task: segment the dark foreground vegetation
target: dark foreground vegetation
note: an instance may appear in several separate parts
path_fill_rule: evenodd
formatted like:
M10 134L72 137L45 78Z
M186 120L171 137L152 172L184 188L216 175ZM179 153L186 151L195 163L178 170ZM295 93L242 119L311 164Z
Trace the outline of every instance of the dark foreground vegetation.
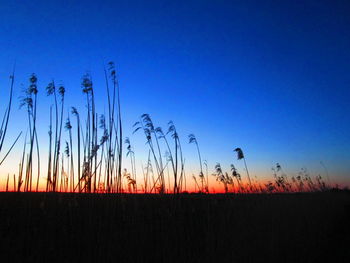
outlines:
M1 257L20 262L157 262L317 262L323 260L330 262L348 262L350 238L350 193L345 191L335 191L316 193L217 195L186 194L176 195L94 194L32 193L0 193L0 217Z

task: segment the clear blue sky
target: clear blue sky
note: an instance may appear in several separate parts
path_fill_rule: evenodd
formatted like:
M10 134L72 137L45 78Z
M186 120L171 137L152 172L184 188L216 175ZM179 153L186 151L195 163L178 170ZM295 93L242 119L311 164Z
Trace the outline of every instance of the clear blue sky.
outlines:
M325 173L319 161L324 161L331 175L350 185L350 105L350 5L348 1L146 1L9 1L2 0L0 4L0 109L3 113L4 98L8 91L8 77L16 60L16 105L12 114L9 141L21 130L25 130L25 112L18 110L18 97L21 91L21 84L28 85L28 76L34 72L38 75L40 96L39 131L41 143L47 145L48 111L52 99L46 97L44 88L52 78L66 86L67 92L67 106L75 105L83 111L84 99L80 87L80 78L87 71L92 73L97 95L99 112L103 113L105 102L105 88L103 84L103 63L113 60L117 65L121 88L125 133L134 142L136 154L142 159L146 152L142 134L132 135L132 125L142 113L150 113L157 125L165 128L168 121L173 120L177 126L184 145L189 173L197 167L197 156L193 145L187 145L187 135L194 132L201 147L203 158L207 159L212 171L216 161L228 168L230 163L236 164L242 172L243 165L236 160L232 150L236 147L241 147L245 153L252 173L258 177L271 176L271 166L278 162L291 174L296 174L303 167L307 167L312 174ZM18 164L21 144L11 156L11 165ZM48 150L43 146L43 154Z

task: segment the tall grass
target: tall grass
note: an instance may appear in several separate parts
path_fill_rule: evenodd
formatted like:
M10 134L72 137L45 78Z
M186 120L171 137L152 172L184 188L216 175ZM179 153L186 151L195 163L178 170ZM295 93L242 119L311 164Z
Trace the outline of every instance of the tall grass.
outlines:
M105 114L98 114L95 99L95 86L89 73L83 75L81 82L81 89L86 108L80 111L74 106L65 106L65 89L61 84L57 87L53 80L46 86L46 94L52 98L52 103L49 110L48 153L46 177L46 192L54 192L65 191L83 193L115 193L130 192L137 193L141 191L145 193L181 193L187 190L185 166L185 160L179 134L173 121L169 121L165 130L155 124L149 114L144 113L134 125L134 133L142 131L145 137L148 151L146 166L142 165L142 172L143 180L139 179L135 153L132 146L130 137L123 137L123 127L120 89L115 64L111 61L104 71L105 81L107 110ZM269 193L278 192L314 191L331 189L319 174L314 179L304 167L297 176L289 177L278 162L273 169L273 180L262 185L255 176L251 181L245 157L241 148L236 148L237 160L243 160L248 179L243 181L240 173L232 163L228 171L224 170L218 162L215 166L213 174L218 182L223 185L224 192L240 193L261 192ZM27 129L19 164L18 177L13 177L13 187L15 191L39 191L41 169L39 139L37 134L38 88L36 75L32 74L29 79L29 84L20 100L20 106L26 110L27 120ZM196 191L203 193L209 193L209 166L207 161L203 161L198 141L194 134L189 134L188 142L195 145L199 164L198 174L192 176L194 186ZM4 145L9 123L14 85L14 74L11 78L9 99L2 120L0 130L0 154ZM2 164L21 136L21 131L0 161ZM124 142L126 147L125 159L130 161L130 168L129 172L123 165L123 146ZM6 191L10 188L10 174L6 179ZM326 175L328 179L328 169Z
M38 157L37 160L38 166L37 173L37 186L36 190L38 190L39 179L40 173L40 162L39 147L36 132L36 124L37 102L37 95L38 91L37 84L37 77L33 73L29 79L29 84L28 88L24 90L24 96L21 97L21 102L20 107L25 107L27 112L29 132L29 151L27 154L26 166L25 170L24 191L32 191L33 163L33 154L35 143L37 147L37 153ZM25 148L23 152L25 155ZM22 161L22 168L24 163Z
M12 102L14 85L14 78L15 80L14 69L13 72L11 76L10 77L10 89L9 98L6 109L1 122L0 131L0 153L1 155L6 136L8 128L10 117L11 110L12 106ZM19 134L8 150L5 154L0 161L0 166L1 166L8 156L17 142L20 137L22 133L21 131Z
M135 133L139 130L143 130L144 134L146 138L146 142L148 145L151 153L152 153L157 172L157 179L153 182L153 186L151 187L150 192L156 190L160 193L165 193L165 188L164 171L161 151L157 134L152 121L148 114L143 114L138 122L134 124L135 129L133 133ZM155 145L153 144L155 140ZM158 152L155 151L158 150Z
M130 158L131 170L131 178L128 180L130 184L130 180L133 187L134 192L137 192L136 185L137 185L136 176L136 170L135 159L135 155L134 151L133 151L131 146L130 139L127 137L125 140L125 144L127 144L127 151L126 156Z
M72 127L70 119L69 111L68 113L68 117L65 124L65 128L69 133L69 145L66 145L67 152L69 153L69 149L71 153L69 157L70 157L70 171L69 175L70 179L70 186L69 190L70 192L74 192L74 165L73 144Z
M196 147L198 155L200 167L199 177L201 181L201 192L204 192L205 189L208 189L207 182L205 182L204 174L203 173L202 160L200 152L198 143L196 138L194 134L191 134L187 137L189 138L189 142L190 144L192 143L196 145ZM203 185L206 184L206 186Z
M249 185L252 191L252 185L248 169L246 162L246 161L245 157L241 148L237 148L234 150L237 154L237 159L239 160L243 159L247 175L249 183Z

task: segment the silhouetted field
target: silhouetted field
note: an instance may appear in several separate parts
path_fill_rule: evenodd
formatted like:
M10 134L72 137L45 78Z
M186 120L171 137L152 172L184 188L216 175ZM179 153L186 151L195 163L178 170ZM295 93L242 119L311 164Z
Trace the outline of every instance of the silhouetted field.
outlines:
M22 262L50 262L54 261L69 262L95 261L100 262L250 262L317 262L325 259L331 262L348 262L350 238L350 193L343 191L336 192L283 194L214 195L184 194L176 196L168 195L117 195L45 193L0 193L0 215L1 257Z

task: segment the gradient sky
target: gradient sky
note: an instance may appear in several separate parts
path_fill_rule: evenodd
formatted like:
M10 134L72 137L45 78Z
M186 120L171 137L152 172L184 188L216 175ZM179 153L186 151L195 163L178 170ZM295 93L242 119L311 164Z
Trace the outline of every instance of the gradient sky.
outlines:
M24 111L18 109L18 98L21 94L21 84L27 87L29 74L35 72L39 80L39 132L42 155L47 153L48 108L52 101L45 94L45 86L52 79L64 84L67 90L67 105L84 109L84 97L81 92L80 84L81 76L86 72L91 72L97 95L99 112L103 114L105 102L105 88L103 80L103 64L111 60L116 63L121 87L122 106L125 135L130 137L140 164L147 152L144 137L140 134L132 135L132 125L142 113L149 113L156 124L165 128L168 121L174 120L183 142L188 174L198 174L197 154L193 145L187 145L187 135L192 132L196 135L204 159L208 160L211 173L217 161L228 171L230 163L234 163L244 176L243 164L236 160L233 149L240 146L245 153L251 173L261 179L272 178L271 167L278 161L289 175L296 175L301 167L307 167L312 176L325 173L319 161L325 164L334 180L350 185L350 102L350 5L348 1L113 1L10 1L1 0L0 7L0 112L3 112L5 99L9 86L9 76L16 60L15 105L12 114L8 144L20 130L26 131L26 116ZM23 137L6 164L0 168L2 181L7 172L16 172L23 143Z

